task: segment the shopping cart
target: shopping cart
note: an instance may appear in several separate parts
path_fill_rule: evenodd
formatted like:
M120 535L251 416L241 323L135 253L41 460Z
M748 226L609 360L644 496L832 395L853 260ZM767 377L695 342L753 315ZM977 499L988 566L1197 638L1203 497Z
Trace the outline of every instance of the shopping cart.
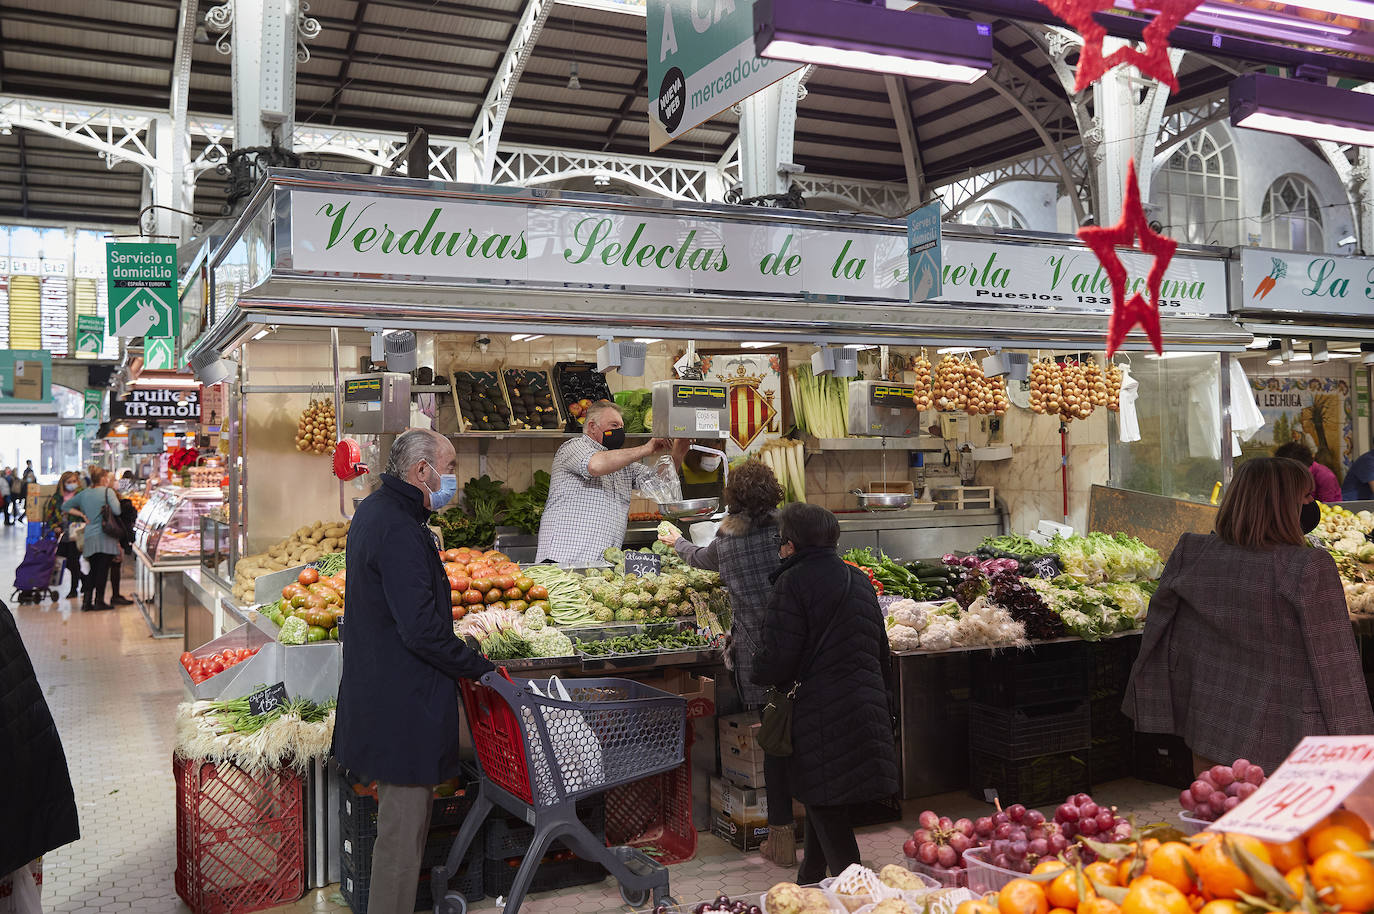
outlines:
M64 565L57 555L59 540L57 534L44 524L38 538L26 544L25 555L15 572L13 598L20 604L41 603L45 597L54 601L59 598Z
M632 907L676 903L668 894L669 870L637 848L607 847L576 817L576 800L676 768L683 763L686 726L686 699L628 680L607 678L566 680L567 700L544 696L537 680L512 679L504 669L482 676L480 683L463 680L462 693L480 771L478 795L443 865L433 868L431 880L436 914L463 914L468 907L462 894L446 890L491 810L498 807L534 826L534 835L505 900L505 914L516 914L542 857L556 838L584 859L602 864L617 880L622 898Z

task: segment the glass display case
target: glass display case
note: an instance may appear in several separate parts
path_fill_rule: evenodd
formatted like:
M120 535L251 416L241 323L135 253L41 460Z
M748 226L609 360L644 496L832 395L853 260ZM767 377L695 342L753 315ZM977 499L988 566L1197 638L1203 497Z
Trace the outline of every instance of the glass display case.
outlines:
M199 516L200 536L200 565L202 574L212 576L224 589L232 589L232 575L229 563L230 559L230 528L228 522L219 516L218 511Z
M200 517L215 514L224 499L220 488L186 488L169 486L157 489L140 512L135 527L135 547L144 553L153 564L176 563L195 564L199 557L201 540Z

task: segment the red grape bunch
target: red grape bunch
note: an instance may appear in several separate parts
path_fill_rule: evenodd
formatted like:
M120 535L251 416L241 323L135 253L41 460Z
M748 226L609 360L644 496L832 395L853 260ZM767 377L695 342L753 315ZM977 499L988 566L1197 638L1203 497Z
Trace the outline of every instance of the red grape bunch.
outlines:
M1097 841L1109 843L1129 840L1133 830L1129 821L1117 815L1115 807L1100 806L1091 796L1084 792L1069 797L1057 808L1054 820L1060 827L1066 837L1072 840L1080 835ZM1088 848L1082 848L1086 854Z
M974 822L966 818L955 820L940 816L928 809L919 814L919 826L904 844L903 851L906 856L937 869L954 869L963 866L963 852L976 846Z
M732 901L730 897L725 895L720 895L712 901L699 903L693 910L693 914L762 914L761 907L738 900ZM657 905L654 909L654 914L667 914L670 910L667 905Z
M1015 804L989 817L980 818L975 824L975 833L988 835L984 839L990 851L989 863L1002 868L1028 874L1041 858L1057 856L1069 849L1069 839L1055 823L1047 821L1043 813L1020 804Z
M1265 773L1262 767L1240 758L1230 766L1217 765L1201 773L1188 789L1181 791L1180 798L1183 808L1192 816L1200 820L1214 821L1254 793L1265 780Z

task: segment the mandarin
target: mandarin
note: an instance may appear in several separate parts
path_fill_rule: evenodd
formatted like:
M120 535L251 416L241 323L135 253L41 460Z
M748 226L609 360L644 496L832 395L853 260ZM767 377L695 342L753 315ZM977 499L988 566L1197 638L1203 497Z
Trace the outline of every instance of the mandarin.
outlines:
M1231 855L1232 851L1246 850L1264 863L1273 864L1268 850L1260 840L1246 835L1228 834L1216 836L1203 845L1197 856L1197 872L1204 896L1209 900L1228 898L1239 898L1241 893L1255 895L1259 893L1252 879Z
M1163 845L1150 856L1145 867L1145 875L1157 878L1186 893L1195 890L1198 871L1198 855L1193 849L1181 843L1171 842Z
M1309 858L1313 860L1331 851L1342 850L1356 853L1370 849L1370 843L1367 837L1356 830L1344 825L1327 824L1318 827L1309 832L1305 838L1306 848Z
M1308 861L1308 856L1305 841L1300 837L1283 844L1264 842L1269 852L1274 866L1280 873L1286 873L1296 867L1304 866Z
M1200 911L1199 914L1244 914L1239 902L1233 899L1224 899L1207 902Z
M982 899L974 899L962 902L955 910L954 914L999 914L997 907L986 900Z
M1033 869L1031 875L1038 875L1053 872L1057 872L1067 868L1067 864L1060 860L1051 858L1040 861Z
M997 906L1000 914L1048 914L1049 906L1044 892L1038 884L1025 878L1016 878L1002 887L997 896Z
M1322 855L1311 864L1310 877L1312 882L1322 894L1323 901L1337 906L1343 911L1367 912L1374 908L1374 863L1347 850L1335 850Z
M1338 809L1328 817L1327 824L1338 825L1351 829L1367 840L1374 840L1370 827L1361 816L1351 811L1344 809Z
M1088 879L1101 885L1110 886L1116 886L1121 884L1117 868L1108 862L1099 860L1085 867L1084 872Z
M1081 902L1078 908L1078 914L1122 914L1121 909L1117 904L1101 896L1094 895Z
M1045 889L1046 896L1051 906L1076 909L1080 902L1096 894L1091 887L1078 871L1066 869L1050 882ZM1080 898L1080 885L1082 889L1082 898Z
M1142 876L1132 883L1121 906L1122 914L1193 914L1193 910L1184 894L1170 884L1154 877Z

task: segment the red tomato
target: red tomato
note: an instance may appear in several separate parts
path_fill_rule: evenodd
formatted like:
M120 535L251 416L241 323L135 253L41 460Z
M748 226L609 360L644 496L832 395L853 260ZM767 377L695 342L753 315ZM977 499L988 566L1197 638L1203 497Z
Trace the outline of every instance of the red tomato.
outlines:
M493 587L485 592L485 597L486 601L489 605L503 600L503 591L495 587Z
M222 659L218 655L212 659L208 665L207 670L211 676L216 675L221 672L223 672L226 667Z
M458 590L460 591L466 589L466 587L460 587L459 584L461 578L457 575L451 572L447 574L447 578L450 585L450 590Z
M451 596L451 605L456 606L461 605L463 592L457 589L452 589L450 594Z
M462 598L464 604L469 606L482 603L483 601L483 593L475 589L468 589L463 593Z
M452 608L452 618L456 621L461 619L466 615L467 611L466 607L462 605L454 605Z
M443 550L440 555L442 562L452 562L457 561L460 551L456 549Z
M451 585L452 589L456 589L461 591L470 588L472 585L471 579L464 574L457 576L456 583L451 580Z
M307 567L302 570L298 575L298 583L304 586L308 586L320 580L320 574L317 568Z
M503 598L508 601L521 600L524 594L518 587L512 586L503 591Z
M515 584L515 579L512 575L500 574L492 579L493 586L505 590L512 588Z
M520 568L517 563L507 562L503 562L496 567L496 573L504 576L508 575L513 577L520 575Z
M190 666L195 659L193 654L189 652L184 652L179 659L182 666L189 669Z

